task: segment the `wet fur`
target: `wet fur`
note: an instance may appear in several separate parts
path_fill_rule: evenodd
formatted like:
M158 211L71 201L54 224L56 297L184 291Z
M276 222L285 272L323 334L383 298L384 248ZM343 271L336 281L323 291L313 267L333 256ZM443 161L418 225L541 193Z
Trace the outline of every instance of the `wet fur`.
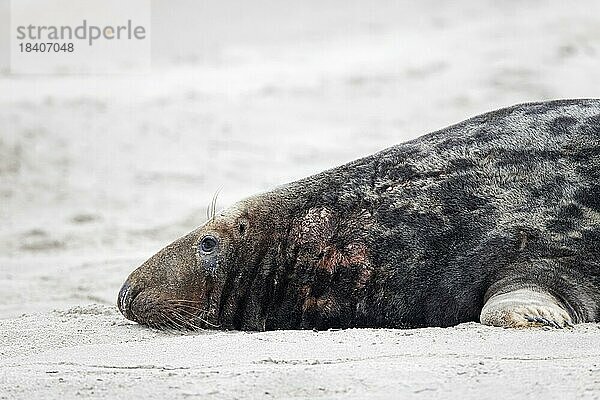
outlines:
M598 321L600 301L600 100L568 100L524 104L484 114L428 135L245 200L232 207L154 256L129 278L130 282L168 298L197 300L199 308L211 310L202 316L219 328L253 330L347 327L400 327L449 326L468 321L477 321L485 300L493 294L528 285L540 286L568 306L575 322ZM219 253L209 258L197 256L195 245L209 231L221 238ZM132 318L144 323L143 314ZM173 256L185 260L174 264Z

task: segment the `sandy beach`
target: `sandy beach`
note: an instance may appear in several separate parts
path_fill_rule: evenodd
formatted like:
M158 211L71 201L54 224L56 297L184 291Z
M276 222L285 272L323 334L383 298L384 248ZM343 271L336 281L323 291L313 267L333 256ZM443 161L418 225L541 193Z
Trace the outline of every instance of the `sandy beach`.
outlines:
M147 398L296 398L600 398L600 324L584 324L571 329L504 330L470 323L447 329L244 332L161 333L128 322L118 312L115 305L118 290L129 273L163 246L203 223L212 195L220 188L219 209L252 194L327 169L490 110L522 102L561 98L600 97L600 2L541 1L377 2L377 6L357 1L310 1L292 4L262 0L250 3L176 1L153 1L152 34L153 66L150 74L92 75L10 75L0 57L0 62L0 138L0 399ZM0 21L6 21L6 0L0 0Z
M247 398L377 398L464 398L471 399L518 398L597 398L600 390L600 327L596 324L583 324L572 330L506 330L470 323L451 328L432 328L411 330L354 329L338 331L287 331L256 333L232 332L206 332L185 335L152 331L124 321L111 306L88 306L0 321L3 342L2 383L4 398L64 398L93 397L110 399L140 397L152 399L171 398L197 398L224 399Z

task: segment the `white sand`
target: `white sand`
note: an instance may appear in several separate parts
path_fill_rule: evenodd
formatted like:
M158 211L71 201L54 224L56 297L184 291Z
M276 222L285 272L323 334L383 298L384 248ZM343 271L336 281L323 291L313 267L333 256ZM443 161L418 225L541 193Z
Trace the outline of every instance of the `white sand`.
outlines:
M0 322L0 332L6 344L2 352L2 382L6 398L58 398L93 397L110 398L200 398L228 399L239 398L390 398L395 396L429 398L512 398L596 398L600 390L600 326L593 324L580 325L573 330L505 330L471 323L448 329L434 328L405 331L401 330L285 331L260 333L216 332L182 335L155 332L123 321L112 307L88 306Z
M367 7L364 2L335 0L286 3L262 0L244 6L236 2L179 1L155 2L153 18L154 73L150 75L33 77L0 75L0 388L0 398L57 398L94 397L217 398L267 397L293 398L392 397L398 393L411 397L518 398L600 398L600 329L594 323L571 330L508 331L469 324L455 328L406 331L358 330L335 332L208 333L189 336L165 335L126 322L114 309L116 293L129 272L162 246L201 223L212 194L222 185L221 207L245 196L331 167L485 111L520 102L557 98L600 97L600 2L518 1L407 2L385 1ZM5 0L0 0L0 22L5 20Z

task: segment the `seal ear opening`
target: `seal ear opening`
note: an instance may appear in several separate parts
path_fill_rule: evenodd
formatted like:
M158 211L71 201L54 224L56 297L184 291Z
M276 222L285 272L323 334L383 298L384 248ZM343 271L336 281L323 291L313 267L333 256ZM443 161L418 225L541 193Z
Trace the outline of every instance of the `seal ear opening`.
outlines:
M238 226L239 234L243 236L245 234L247 227L247 223L245 221L241 221Z

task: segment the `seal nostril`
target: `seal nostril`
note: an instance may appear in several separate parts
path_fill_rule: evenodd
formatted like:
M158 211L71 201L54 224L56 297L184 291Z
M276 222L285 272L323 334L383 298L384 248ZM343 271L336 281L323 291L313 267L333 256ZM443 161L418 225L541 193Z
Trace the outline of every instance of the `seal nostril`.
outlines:
M132 302L140 291L130 284L127 280L123 285L119 292L117 300L117 305L122 314L128 319L135 320L135 316L132 312L131 307Z

